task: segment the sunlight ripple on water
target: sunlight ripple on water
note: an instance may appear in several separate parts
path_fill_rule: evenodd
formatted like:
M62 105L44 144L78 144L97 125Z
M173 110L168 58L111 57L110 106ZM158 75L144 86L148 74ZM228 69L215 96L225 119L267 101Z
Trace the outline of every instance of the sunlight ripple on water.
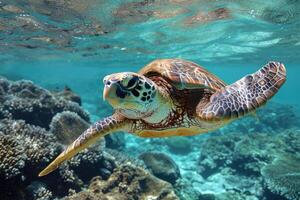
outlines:
M113 54L118 54L118 62L127 61L129 56L131 59L140 58L179 57L209 61L220 59L227 61L256 57L257 52L262 51L266 52L284 47L285 51L280 55L274 55L274 59L294 59L299 52L295 52L295 46L299 45L299 11L300 7L298 1L263 1L253 1L249 2L237 1L224 2L220 1L183 1L175 0L135 2L115 1L97 1L93 0L81 1L39 1L29 0L27 4L23 1L8 1L2 0L0 4L0 32L1 60L6 61L12 59L22 59L26 58L30 61L50 58L55 59L77 59L114 60ZM265 54L260 54L261 58Z

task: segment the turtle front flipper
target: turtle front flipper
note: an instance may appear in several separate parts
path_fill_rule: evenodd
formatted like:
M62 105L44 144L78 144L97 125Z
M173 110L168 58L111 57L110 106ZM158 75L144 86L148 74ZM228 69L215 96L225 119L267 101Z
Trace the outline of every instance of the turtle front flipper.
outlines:
M278 62L270 62L261 68L261 69L254 73L246 76L234 83L225 87L221 90L213 94L207 102L200 102L197 107L196 111L199 117L203 120L210 120L215 121L227 119L229 120L235 118L242 116L254 110L260 106L266 103L266 101L276 94L280 87L282 86L286 79L286 70L283 64Z
M97 122L80 135L75 141L71 144L53 161L42 171L39 174L39 176L44 176L50 173L59 167L63 162L68 160L70 159L79 152L95 142L102 137L103 137L108 134L116 131L127 130L129 126L130 122L129 120L125 118L118 115L113 115L111 116L106 118L102 120Z

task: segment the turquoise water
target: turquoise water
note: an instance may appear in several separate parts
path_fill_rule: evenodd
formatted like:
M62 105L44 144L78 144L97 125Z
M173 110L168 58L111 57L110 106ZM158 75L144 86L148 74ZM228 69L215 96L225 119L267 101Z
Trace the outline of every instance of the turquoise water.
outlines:
M20 1L0 0L0 75L12 81L23 79L31 80L36 84L51 91L56 91L68 86L81 97L83 108L89 112L92 123L111 113L111 107L102 100L103 85L102 80L104 76L116 72L137 71L150 62L159 58L182 58L198 63L228 83L232 83L249 73L253 73L270 60L283 62L287 70L287 80L274 99L257 113L261 121L255 124L250 116L211 134L212 135L238 132L240 136L252 129L267 135L274 132L279 135L286 131L296 131L299 137L298 121L288 127L284 120L289 120L291 112L297 113L290 119L297 120L300 98L299 82L300 48L300 2L296 0L260 1L240 1L236 0L226 1L187 0L143 1L61 0L57 1L47 0L40 1L32 0ZM202 167L198 157L208 135L188 137L188 145L193 147L182 154L175 153L166 147L165 139L142 139L127 135L122 140L123 147L117 149L127 155L132 155L137 159L140 153L159 149L159 145L163 145L161 151L167 153L176 163L181 171L182 181L190 180L193 175L194 181L188 188L192 191L187 195L180 189L181 199L206 199L193 193L215 194L217 199L298 199L300 186L294 195L287 195L279 189L268 189L262 193L254 190L265 190L268 180L261 182L262 187L236 186L237 177L232 176L231 184L218 170L207 182L201 171L195 175L190 172ZM254 184L248 179L256 179L250 174L243 174L244 180ZM236 191L237 196L231 197L222 195L229 191ZM299 169L295 178L295 187L299 186ZM267 117L279 111L280 119ZM294 156L300 154L295 150L288 152ZM288 110L286 106L292 106L292 111ZM272 103L281 105L273 108ZM259 180L263 175L255 175ZM230 185L224 188L221 183ZM273 125L273 121L280 124ZM265 128L256 128L261 125Z

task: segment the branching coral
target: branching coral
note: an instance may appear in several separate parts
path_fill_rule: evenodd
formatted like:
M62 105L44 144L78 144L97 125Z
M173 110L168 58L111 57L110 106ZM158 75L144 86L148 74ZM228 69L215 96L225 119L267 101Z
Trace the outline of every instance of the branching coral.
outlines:
M113 173L107 181L101 179L96 177L92 181L87 191L83 191L66 198L66 200L93 199L123 199L146 200L152 199L169 200L178 200L178 198L175 194L171 185L168 183L156 178L145 171L141 168L133 166L129 164L123 164L115 169Z
M30 195L26 197L26 199L43 200L50 200L54 199L52 192L48 189L47 188L42 182L35 181L31 183L26 189Z
M55 141L55 137L42 128L27 124L22 120L2 119L4 120L0 120L0 177L1 199L22 199L25 194L25 189L26 185L36 178L37 174L41 169L44 166L60 152L60 146Z
M18 145L19 149L22 149L24 159L20 159L26 161L26 168L30 168L31 172L32 173L40 171L41 164L49 162L52 159L58 154L61 148L55 141L55 137L47 132L45 129L31 125L27 124L21 120L14 121L14 120L5 119L0 121L0 131L7 137L14 138L10 140L14 142L14 146Z
M9 135L7 135L3 134L0 130L0 175L1 179L10 179L14 177L18 176L22 174L22 171L25 165L26 156L24 152L24 147L16 139Z
M77 113L80 117L86 121L89 121L89 117L87 113L81 109L77 103L63 99L65 98L56 97L50 92L35 85L30 81L7 81L6 79L0 78L0 90L3 91L0 100L0 113L6 113L5 115L10 117L14 119L23 119L27 123L40 126L44 128L49 128L49 125L54 115L57 113L65 111L71 111Z
M55 97L62 98L66 100L67 100L78 103L81 107L81 100L80 96L74 93L71 89L72 88L70 88L66 86L63 91L55 92L53 93Z
M87 181L88 181L93 177L100 174L103 179L107 179L111 174L116 166L116 164L113 158L108 154L104 152L102 148L98 146L95 146L92 148L87 149L80 153L68 162L68 167L72 170L77 174L79 178L86 182Z
M273 192L281 195L291 200L299 200L300 198L300 157L290 156L286 156L284 157L282 156L276 159L275 159L273 163L264 167L262 171L262 174L265 179L266 182L269 189Z
M277 154L283 153L287 151L288 147L287 143L283 142L283 140L279 139L280 135L275 136L275 135L263 133L254 133L243 135L239 133L233 133L235 134L230 134L213 137L208 138L202 145L199 160L199 172L202 176L207 177L215 173L219 172L222 168L227 167L234 169L238 173L246 175L260 175L260 170L264 165L266 163L270 162L274 159Z

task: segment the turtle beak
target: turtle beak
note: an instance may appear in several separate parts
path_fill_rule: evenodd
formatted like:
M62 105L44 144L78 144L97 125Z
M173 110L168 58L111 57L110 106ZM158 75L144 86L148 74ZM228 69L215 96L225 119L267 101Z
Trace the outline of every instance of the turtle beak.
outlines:
M118 83L116 81L108 80L104 78L104 80L103 80L105 87L104 85L103 96L103 101L107 101L110 105L114 107L115 105L119 104L119 99L116 95L116 91L118 87Z
M109 88L108 90L106 86L103 91L103 101L106 101L108 97L109 92Z
M103 80L104 86L103 95L103 99L104 101L108 99L111 93L115 91L112 91L115 89L116 90L115 82L114 82L110 80L105 77Z

